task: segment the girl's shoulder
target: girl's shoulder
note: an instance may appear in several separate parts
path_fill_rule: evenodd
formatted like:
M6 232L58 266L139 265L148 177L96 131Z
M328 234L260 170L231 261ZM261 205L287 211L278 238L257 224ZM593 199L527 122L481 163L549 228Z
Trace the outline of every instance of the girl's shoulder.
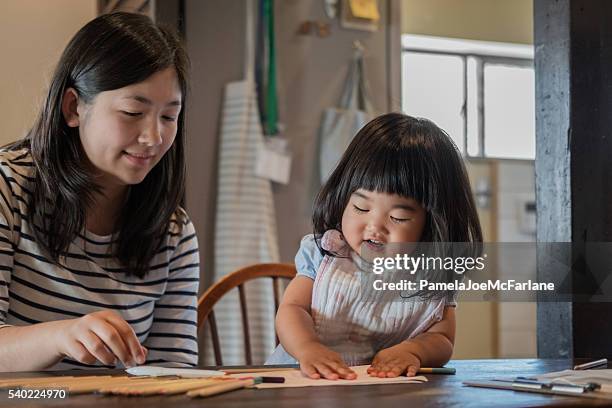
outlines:
M349 255L348 245L343 236L341 232L337 230L328 230L322 235L320 242L321 247L326 251L337 256L345 257Z
M302 238L298 251L295 257L295 263L297 274L310 278L314 280L318 269L324 257L324 255L318 246L314 234L308 234Z
M340 256L346 256L347 248L347 244L339 231L335 230L330 230L318 237L313 234L309 234L303 237L300 243L300 247L296 255L295 260L296 269L298 275L302 275L310 278L314 280L317 272L326 255L325 252Z

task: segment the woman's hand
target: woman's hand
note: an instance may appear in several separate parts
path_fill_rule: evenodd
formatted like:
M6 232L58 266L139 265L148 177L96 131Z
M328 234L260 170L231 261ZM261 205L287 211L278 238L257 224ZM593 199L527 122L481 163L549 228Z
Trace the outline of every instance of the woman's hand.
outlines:
M406 343L401 343L392 347L379 351L375 356L370 367L366 370L370 376L383 378L388 377L396 377L401 375L402 373L407 372L407 376L415 376L421 366L421 362L418 356L407 350Z
M145 363L146 350L140 343L131 327L124 319L114 312L107 310L87 314L79 318L63 321L55 338L56 347L60 357L66 356L81 363L92 364L98 361L106 365L115 365L118 359L127 367Z
M310 378L315 379L323 378L331 380L344 379L354 379L357 377L356 373L347 366L338 353L317 342L312 342L303 347L298 359L302 373Z

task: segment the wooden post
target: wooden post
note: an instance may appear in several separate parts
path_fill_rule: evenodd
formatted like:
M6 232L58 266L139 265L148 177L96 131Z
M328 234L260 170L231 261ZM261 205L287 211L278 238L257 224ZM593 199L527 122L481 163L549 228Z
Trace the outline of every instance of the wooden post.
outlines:
M572 265L580 254L575 250L587 242L612 241L612 121L612 24L612 2L604 0L534 0L536 95L536 190L538 217L537 226L539 242L572 242L574 246L573 258L566 261ZM539 302L538 307L538 356L542 358L583 357L595 358L612 357L612 323L612 303L595 303L565 302L553 303ZM546 282L560 272L538 263L538 279Z

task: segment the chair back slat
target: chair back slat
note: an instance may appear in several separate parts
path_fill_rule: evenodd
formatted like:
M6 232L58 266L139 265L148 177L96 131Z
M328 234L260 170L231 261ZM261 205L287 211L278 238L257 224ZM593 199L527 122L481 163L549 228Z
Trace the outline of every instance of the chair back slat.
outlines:
M222 365L221 347L220 346L219 335L213 310L216 303L227 293L234 288L238 288L240 298L240 302L244 340L246 365L252 365L252 355L250 333L248 323L247 307L245 291L243 284L253 279L268 277L272 278L274 294L274 299L275 315L278 310L280 302L278 278L290 280L294 278L296 274L295 266L292 264L268 263L270 264L258 264L246 267L231 273L227 275L211 286L200 298L198 302L198 330L200 330L206 320L209 322L212 338L216 365ZM279 337L275 336L277 346Z
M208 316L208 320L210 325L211 335L213 346L215 358L215 364L220 366L223 364L222 359L220 347L219 338L214 311L211 311Z
M279 305L279 292L278 277L272 277L273 290L274 298L274 313L276 317L276 315L278 311ZM278 336L276 333L276 329L275 332L275 345L278 346L279 342Z
M279 294L278 279L280 279L276 277L272 277L273 290L274 300L274 306L275 314L278 310L279 306Z
M247 307L244 285L240 284L238 286L240 301L242 320L244 340L244 345L246 361L246 365L252 365L252 360L250 339L250 335L248 322Z

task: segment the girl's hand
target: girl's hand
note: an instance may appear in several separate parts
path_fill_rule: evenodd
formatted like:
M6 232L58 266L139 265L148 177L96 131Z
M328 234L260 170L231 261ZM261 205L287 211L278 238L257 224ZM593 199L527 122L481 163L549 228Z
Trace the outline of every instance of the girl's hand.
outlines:
M317 342L313 342L305 346L300 354L299 359L300 367L303 374L312 379L316 379L323 378L331 380L344 379L355 379L358 375L346 365L339 354L332 350Z
M415 376L420 368L421 362L417 356L406 349L405 344L401 343L392 347L379 351L375 356L370 367L366 370L370 376L383 378L388 377L395 377L400 376L403 372L407 371L407 376Z
M147 351L140 343L130 325L116 313L108 310L104 310L86 315L79 318L63 321L57 333L55 342L60 358L66 356L81 363L92 364L98 361L106 365L115 365L118 358L126 367L144 363Z

